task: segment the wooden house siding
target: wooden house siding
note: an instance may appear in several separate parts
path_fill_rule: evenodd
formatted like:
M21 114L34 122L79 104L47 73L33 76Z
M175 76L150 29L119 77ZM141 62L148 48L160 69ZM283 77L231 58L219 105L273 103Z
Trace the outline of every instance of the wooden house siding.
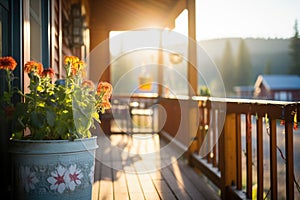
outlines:
M52 3L51 8L52 6L51 13L52 13L51 20L51 47L51 56L50 54L51 60L51 65L53 68L55 72L56 76L56 78L61 78L62 72L62 37L61 32L62 26L62 18L61 9L62 3L61 5L61 0L53 0Z

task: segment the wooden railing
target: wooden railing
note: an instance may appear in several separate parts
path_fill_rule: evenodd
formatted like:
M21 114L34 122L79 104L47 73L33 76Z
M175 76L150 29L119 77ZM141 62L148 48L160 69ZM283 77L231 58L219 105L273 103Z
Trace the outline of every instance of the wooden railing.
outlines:
M199 107L198 118L199 127L195 136L190 137L192 148L189 148L189 160L191 165L200 169L206 177L220 189L222 199L250 199L254 198L261 199L275 199L283 197L285 199L295 199L295 195L299 198L299 185L295 173L295 165L296 163L299 171L299 164L294 162L294 156L300 156L299 151L294 153L294 141L297 133L297 143L299 146L299 130L296 134L294 131L299 120L299 116L296 111L300 111L300 104L295 102L285 102L254 100L228 99L220 99L196 97L191 100L179 100L186 101L186 104L193 105L197 102ZM170 99L161 99L160 103L166 110L168 117L162 132L166 133L174 137L178 131L173 126L180 123L178 110L180 110L178 100ZM284 166L285 175L279 170L279 165ZM207 153L203 156L203 149L209 147ZM283 130L284 135L278 131L279 127ZM284 176L285 181L278 182ZM185 132L186 136L192 133ZM178 141L184 144L187 141Z
M121 96L112 98L125 109L125 113L130 113L129 103L134 102L149 104L156 114L152 116L156 119L151 122L156 123L155 128L163 137L170 140L184 151L189 161L190 165L197 168L220 190L222 199L296 199L300 197L299 187L300 167L299 159L300 155L300 131L295 129L299 120L300 102L288 102L236 99L221 99L204 97L184 98L158 98L154 96L135 95L131 97ZM131 123L133 116L125 115L120 109L114 118L123 117ZM194 112L195 108L199 112Z

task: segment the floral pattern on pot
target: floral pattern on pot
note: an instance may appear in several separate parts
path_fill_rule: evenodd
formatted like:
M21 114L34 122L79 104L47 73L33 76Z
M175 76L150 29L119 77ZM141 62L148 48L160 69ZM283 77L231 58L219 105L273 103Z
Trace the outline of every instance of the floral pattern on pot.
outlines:
M36 187L36 185L39 181L37 177L36 178L36 173L30 170L31 169L27 166L23 167L22 165L20 168L20 173L21 179L20 177L21 183L24 187L25 191L28 192L31 190L34 190Z
M88 164L86 163L80 164L72 164L68 166L65 166L61 164L57 164L56 166L20 166L18 170L19 172L19 190L23 190L27 193L34 192L41 192L52 191L56 193L62 194L68 191L74 191L77 189L83 188L88 185L93 184L94 176L94 166L92 163Z

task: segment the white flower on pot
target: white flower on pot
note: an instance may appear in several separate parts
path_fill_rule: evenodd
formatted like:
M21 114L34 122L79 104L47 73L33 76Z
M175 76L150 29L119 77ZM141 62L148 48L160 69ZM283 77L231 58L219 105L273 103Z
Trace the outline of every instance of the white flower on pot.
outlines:
M70 178L68 172L67 174L67 169L60 165L56 168L56 170L52 172L51 171L51 175L48 179L47 177L47 181L51 184L50 189L53 190L57 190L60 194L61 192L61 195L68 186L66 185L70 182Z
M28 166L23 167L22 165L20 168L20 174L21 184L24 188L26 192L30 192L28 191L35 189L35 184L39 182L38 178L36 177L35 172L32 172Z
M81 184L81 180L80 180L83 176L81 172L81 170L76 167L76 164L70 166L68 171L69 175L69 179L68 186L72 192L73 190L74 192L75 187Z

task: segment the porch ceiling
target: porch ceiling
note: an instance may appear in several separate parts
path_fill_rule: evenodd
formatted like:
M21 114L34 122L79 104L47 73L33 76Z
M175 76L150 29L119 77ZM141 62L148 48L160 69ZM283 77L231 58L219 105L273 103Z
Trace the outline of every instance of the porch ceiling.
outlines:
M174 23L176 18L186 7L186 0L91 0L90 9L91 7L91 16L90 21L92 26L95 26L97 23L97 29L106 30L110 31L111 30L126 30L142 28L155 27L163 27L174 28Z

